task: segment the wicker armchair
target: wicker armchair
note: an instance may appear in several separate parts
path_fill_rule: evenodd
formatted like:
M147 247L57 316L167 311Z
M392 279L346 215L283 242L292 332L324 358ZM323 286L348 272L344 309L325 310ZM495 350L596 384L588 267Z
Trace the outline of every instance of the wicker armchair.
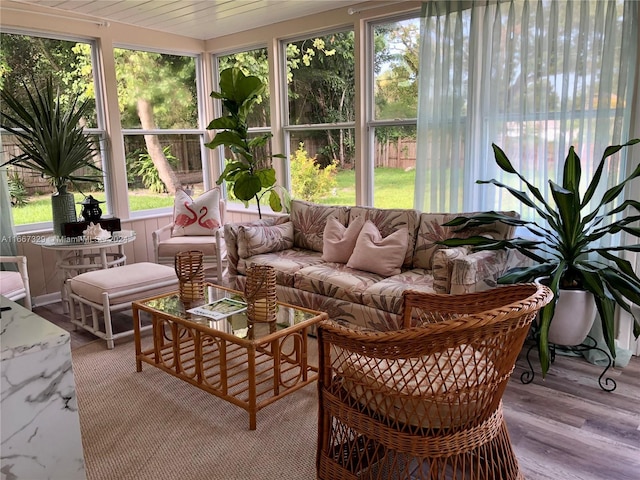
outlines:
M204 252L204 266L206 278L217 283L222 283L226 260L226 247L223 236L223 227L218 228L212 236L206 235L173 236L174 222L152 232L152 240L154 248L156 263L173 267L175 263L175 257L179 252L195 250ZM221 224L224 225L226 213L226 203L223 199L219 203Z
M355 331L330 321L321 322L318 331L320 363L317 469L319 479L459 479L490 480L523 479L511 446L503 415L501 399L530 325L538 310L552 300L552 292L546 287L534 284L519 284L477 293L461 295L445 295L405 292L405 323L419 326L392 332Z

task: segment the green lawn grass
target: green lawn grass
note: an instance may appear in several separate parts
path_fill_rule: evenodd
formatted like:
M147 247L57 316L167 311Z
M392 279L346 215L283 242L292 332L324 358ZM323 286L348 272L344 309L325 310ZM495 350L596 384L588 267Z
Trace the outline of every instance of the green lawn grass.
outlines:
M406 171L402 169L392 168L376 168L374 174L374 206L378 208L395 208L412 209L414 206L414 196L415 170Z
M376 168L374 176L374 205L379 208L413 208L413 202L415 171L406 171L402 169L384 168ZM13 208L14 225L20 225L51 221L51 204L50 195L33 195L26 206ZM337 186L332 194L320 199L318 203L337 205L355 205L355 170L346 170L338 173L336 177ZM131 211L147 210L165 207L171 207L173 203L173 195L152 194L144 190L129 191L129 202ZM91 194L96 200L105 201L105 192L92 192ZM80 202L85 198L79 193L75 193L75 202ZM82 206L78 205L77 212L81 211Z
M29 198L29 202L26 206L20 207L15 207L12 209L14 222L15 225L20 225L43 222L50 222L52 218L51 203L50 195L34 195ZM156 208L169 207L173 206L173 195L168 195L150 194L145 191L130 191L129 200L131 211L147 210ZM96 200L105 201L105 196L104 192L92 192L91 194ZM74 193L76 203L84 201L84 196L79 193ZM77 205L77 213L80 214L82 208L81 205Z
M415 170L406 171L402 169L390 168L376 168L374 175L374 206L378 208L413 208L415 174ZM336 177L338 185L332 194L320 199L319 203L335 205L355 205L355 170L345 170L338 173Z

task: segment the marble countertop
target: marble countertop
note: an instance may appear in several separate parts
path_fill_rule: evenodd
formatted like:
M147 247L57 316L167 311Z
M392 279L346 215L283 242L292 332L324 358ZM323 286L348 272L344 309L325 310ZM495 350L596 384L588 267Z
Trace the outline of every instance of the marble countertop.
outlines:
M10 307L10 309L0 313L0 337L1 361L38 351L69 342L71 337L68 332L27 309L3 296L0 296L0 308Z

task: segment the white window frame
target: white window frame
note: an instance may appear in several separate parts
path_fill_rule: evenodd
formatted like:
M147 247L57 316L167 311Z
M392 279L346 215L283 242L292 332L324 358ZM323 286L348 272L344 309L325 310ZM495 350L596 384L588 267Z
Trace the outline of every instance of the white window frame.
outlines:
M195 58L195 69L198 121L198 127L191 129L161 129L145 130L141 128L125 128L121 126L121 140L124 144L124 136L149 135L198 135L200 142L200 157L202 168L203 183L205 192L212 187L210 180L210 170L207 153L207 147L205 147L208 121L204 118L206 110L204 106L204 99L207 98L204 89L202 58L202 54L151 48L147 46L142 46L126 44L114 44L113 49L122 49L168 55ZM164 207L152 209L132 211L129 203L129 217L134 220L162 214L169 214L173 211L173 207Z
M110 177L110 164L112 160L108 146L109 143L105 126L106 120L103 95L98 92L103 92L103 79L99 69L98 54L99 45L95 38L55 34L31 30L3 28L2 33L17 35L88 44L91 48L91 58L93 79L94 83L96 116L97 127L85 128L84 130L88 136L94 136L99 139L101 160L103 173L103 184L108 210L113 211L112 195ZM13 225L17 234L53 229L52 221L18 225ZM0 128L0 135L4 135L5 131Z
M415 19L420 23L420 11L418 10L398 15L390 16L366 22L366 70L367 74L365 83L366 125L367 136L366 141L367 176L366 181L367 205L375 205L375 167L374 163L375 147L375 129L379 128L397 126L412 126L417 130L417 117L413 118L391 119L379 120L375 118L375 76L374 69L375 51L374 42L375 38L374 31L377 26L411 19Z
M259 44L235 49L218 52L211 54L214 83L214 90L218 91L220 80L220 73L219 58L249 51L263 49L267 50L267 56L269 56L269 50L267 44ZM224 148L222 145L215 148L216 154L215 158L217 166L217 171L221 173L224 171L224 163L225 161ZM269 125L262 127L248 127L248 134L272 133L271 116L269 116ZM221 101L217 100L213 102L214 119L222 116L222 106ZM223 196L229 202L226 182L223 182L220 186L222 190ZM230 205L244 208L244 205L240 202L231 202ZM273 76L269 71L269 81L273 83ZM262 210L269 209L268 205L261 206ZM213 119L213 118L205 122L204 125L208 125Z
M291 132L297 132L338 129L356 129L356 120L348 122L294 125L291 125L289 121L289 105L287 77L287 60L286 56L287 44L316 37L323 37L335 33L341 33L351 31L355 32L352 25L341 28L335 28L326 30L306 32L298 35L281 39L279 43L279 60L280 78L285 79L284 83L280 85L281 111L283 143L286 159L283 163L285 183L285 188L290 191L291 187L290 162L291 152L290 144L291 142ZM357 68L356 64L353 68Z

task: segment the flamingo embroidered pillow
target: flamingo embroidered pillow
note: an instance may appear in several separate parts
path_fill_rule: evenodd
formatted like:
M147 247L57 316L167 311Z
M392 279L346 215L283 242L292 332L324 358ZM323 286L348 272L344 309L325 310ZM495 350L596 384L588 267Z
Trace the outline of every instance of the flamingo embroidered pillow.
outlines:
M197 199L192 199L183 189L176 192L174 203L174 225L172 231L172 236L201 236L214 235L215 230L221 226L220 209L219 205L220 199L220 189L214 188L200 195Z

